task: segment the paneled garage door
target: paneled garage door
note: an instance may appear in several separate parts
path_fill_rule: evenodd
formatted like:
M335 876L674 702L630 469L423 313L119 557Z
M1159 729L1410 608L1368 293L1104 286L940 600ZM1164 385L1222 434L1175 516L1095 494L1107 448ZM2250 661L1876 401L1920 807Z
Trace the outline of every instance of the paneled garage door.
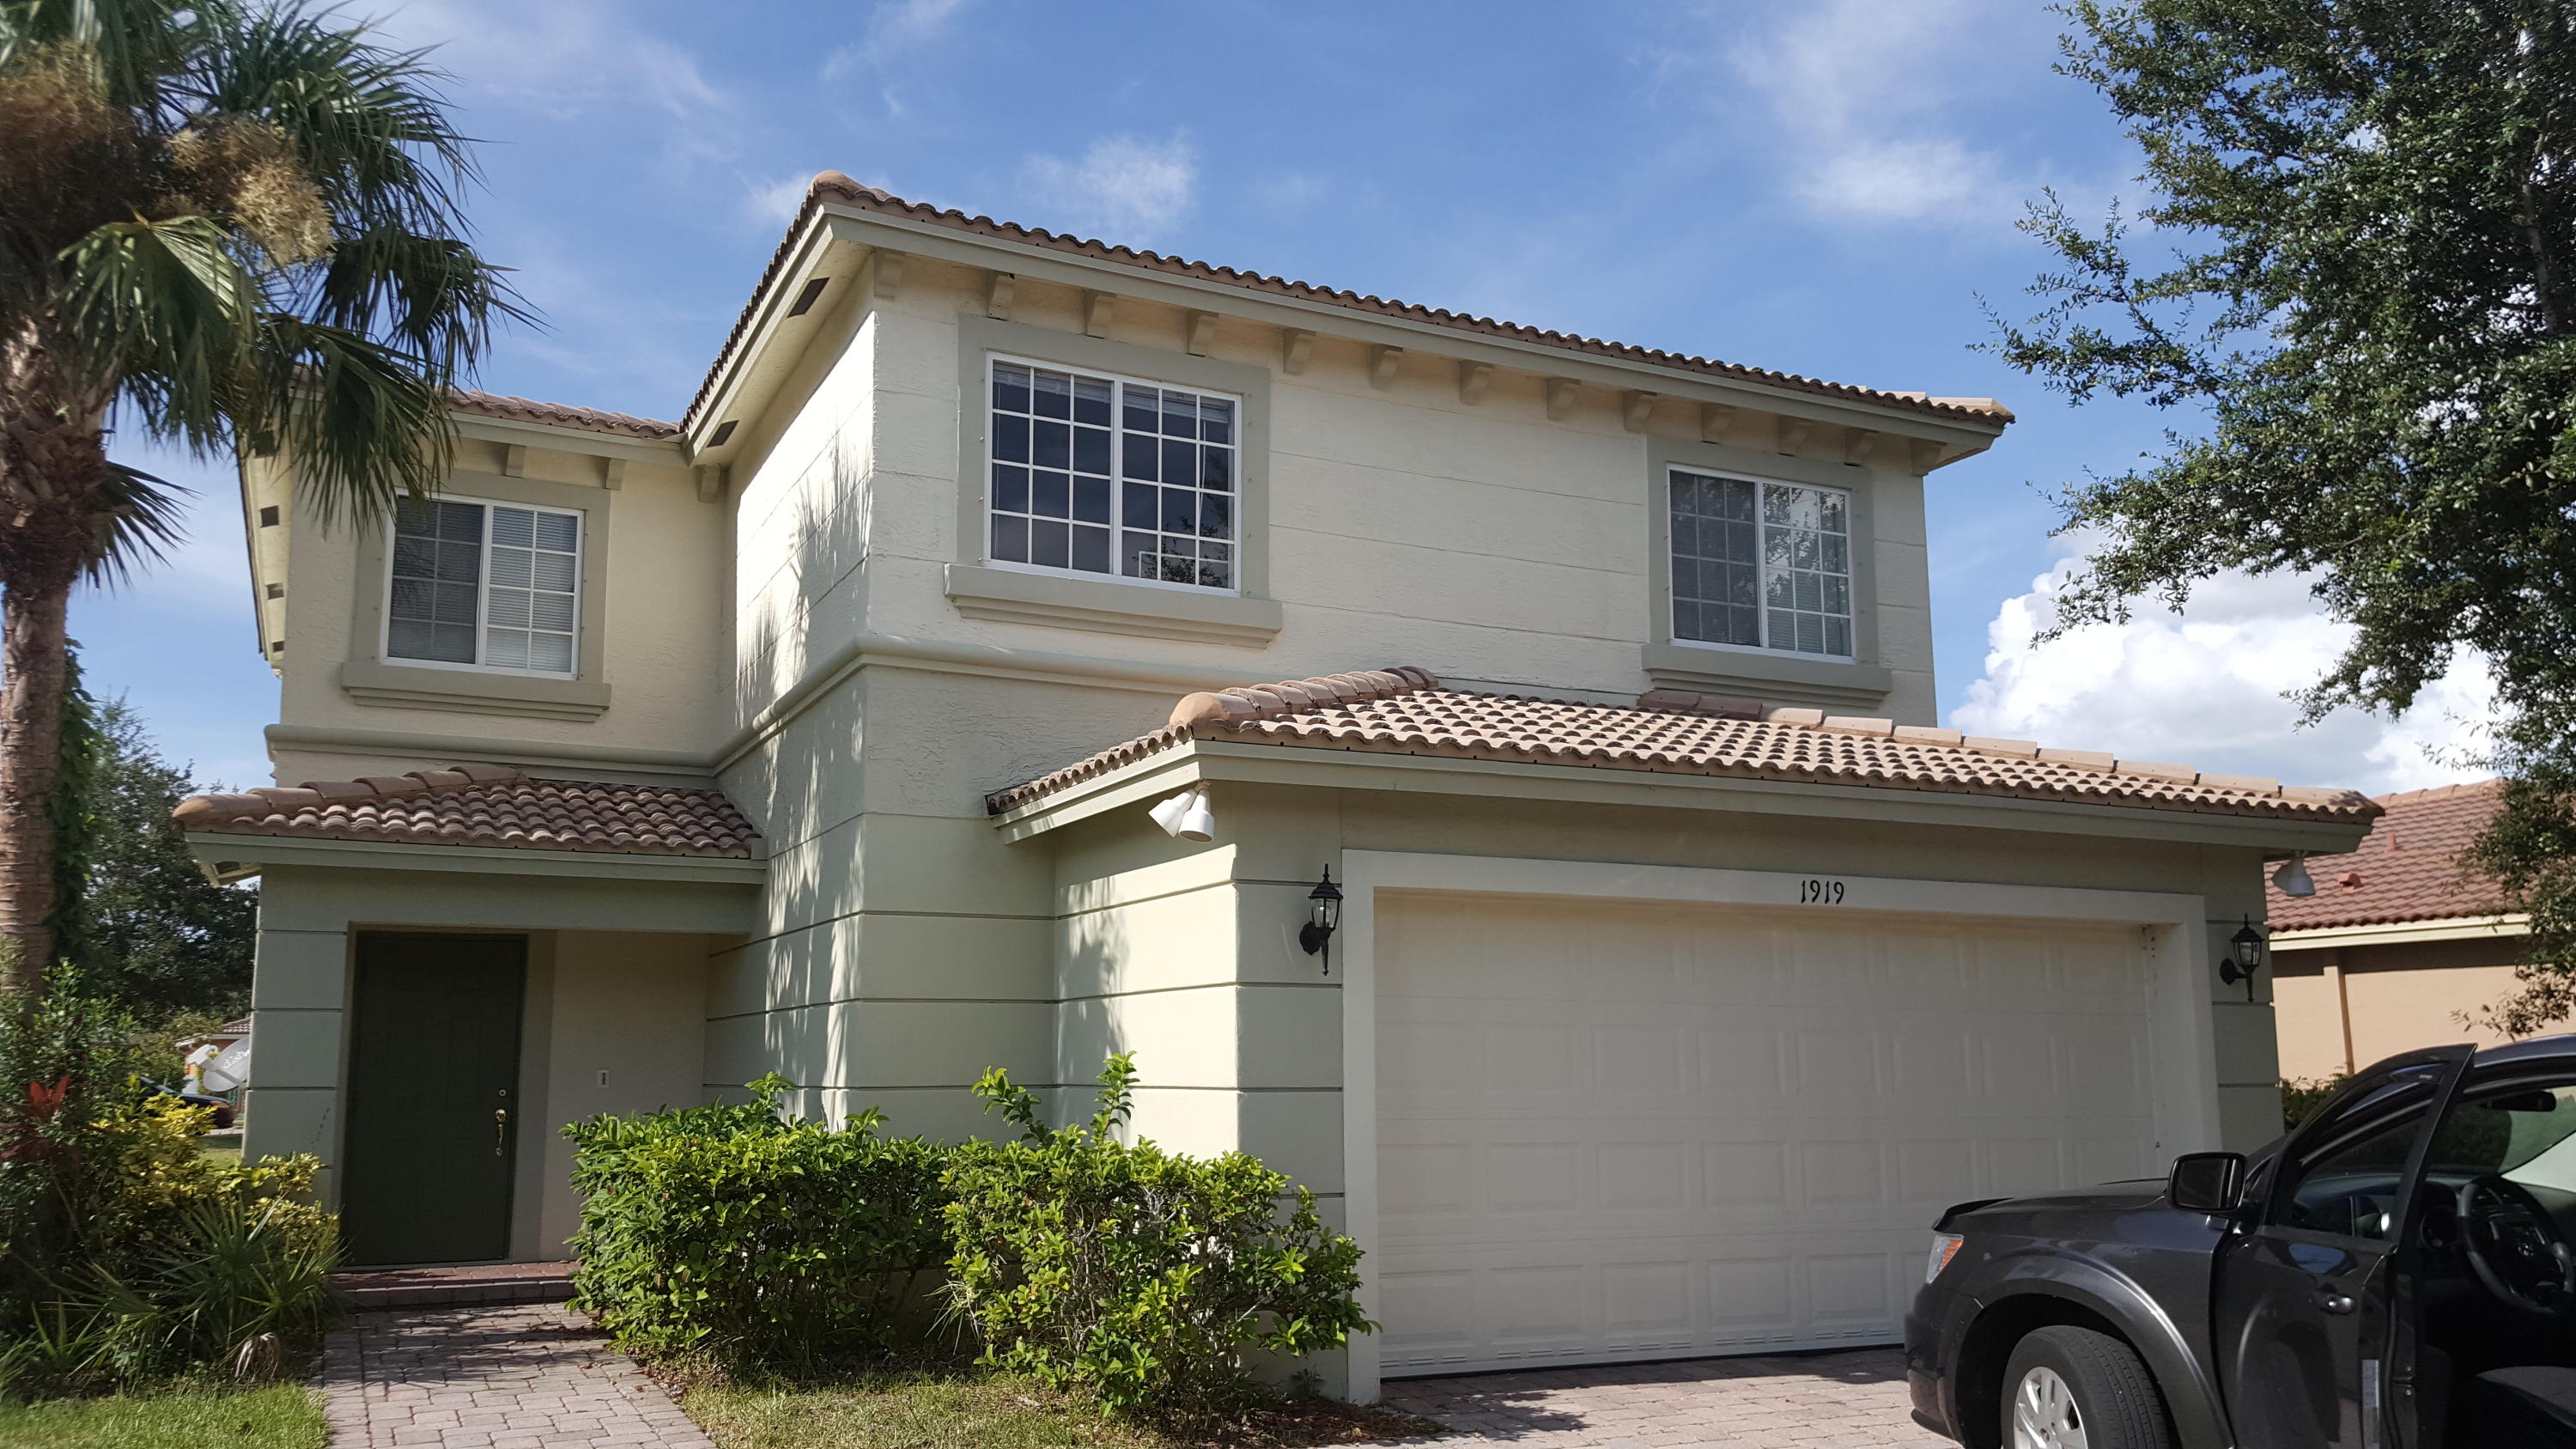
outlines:
M2146 962L2137 927L1844 915L1826 918L1741 907L1383 893L1378 898L1379 1243L1374 1258L1386 1374L1893 1341L1922 1272L1930 1225L1944 1205L1967 1198L2138 1176L2154 1169Z

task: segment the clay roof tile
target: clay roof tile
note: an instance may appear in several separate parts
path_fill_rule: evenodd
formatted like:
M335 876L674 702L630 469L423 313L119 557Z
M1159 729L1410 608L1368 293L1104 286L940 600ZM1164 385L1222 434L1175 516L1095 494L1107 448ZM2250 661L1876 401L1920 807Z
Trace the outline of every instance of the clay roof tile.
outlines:
M244 794L195 796L180 803L173 815L190 831L449 845L460 844L615 853L675 854L738 859L759 859L762 844L755 828L720 791L593 781L535 779L501 766L469 765L348 781L314 781L293 789L264 789Z

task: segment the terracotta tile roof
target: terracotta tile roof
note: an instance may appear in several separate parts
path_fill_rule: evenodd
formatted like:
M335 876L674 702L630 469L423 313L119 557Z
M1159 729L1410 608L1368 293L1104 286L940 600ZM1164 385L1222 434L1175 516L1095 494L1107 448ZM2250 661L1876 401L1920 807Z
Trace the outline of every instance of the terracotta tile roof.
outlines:
M237 794L199 795L183 801L172 813L186 830L198 832L384 842L745 859L760 858L760 836L747 819L718 791L530 777L502 766L458 765L450 768L346 781L310 781L297 788L263 788Z
M2305 865L2317 888L2313 897L2289 898L2267 882L2268 917L2273 930L2301 930L2492 916L2508 909L2499 889L2487 878L2463 875L2459 856L2499 809L2502 781L2489 780L2375 797L2384 812L2360 847L2350 854L2308 857Z
M1047 775L988 795L987 809L996 815L1193 739L1651 772L1851 785L2339 823L2369 821L2380 808L2354 791L2282 786L2271 779L2198 773L2187 767L2039 747L2031 742L1961 736L1959 732L1676 691L1656 691L1630 707L1453 691L1419 668L1400 668L1193 694L1179 701L1165 727Z
M451 407L458 412L660 441L677 438L681 429L677 423L596 409L545 402L510 395L459 390L451 394Z
M1036 246L1091 259L1452 329L1500 337L1587 354L1758 383L1940 417L1988 424L2012 422L2012 412L1990 398L1932 398L1923 393L1874 389L1554 331L1144 251L911 202L856 182L837 171L824 171L810 182L808 194L684 416L687 426L696 426L719 378L746 339L756 311L815 212L824 204L844 205L969 234Z

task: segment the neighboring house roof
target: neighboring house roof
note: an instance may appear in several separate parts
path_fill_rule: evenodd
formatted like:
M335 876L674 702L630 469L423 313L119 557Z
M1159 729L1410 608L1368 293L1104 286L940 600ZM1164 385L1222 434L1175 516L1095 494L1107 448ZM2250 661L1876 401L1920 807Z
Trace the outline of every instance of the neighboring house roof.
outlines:
M2384 812L2358 849L2348 854L2309 856L2304 863L2317 888L2314 896L2293 899L2267 883L2268 919L2274 931L2292 931L2495 916L2506 909L2502 894L2491 880L2463 873L2461 854L2500 808L2502 781L2489 780L2375 797Z
M2026 741L1964 737L1959 732L1676 691L1656 691L1629 707L1455 691L1422 669L1400 668L1193 694L1178 702L1166 727L986 798L990 813L1005 813L1081 782L1195 740L1904 789L2344 823L2368 821L2380 808L2354 791L2282 786L2270 779L2204 774L2185 767L2043 748Z
M835 203L969 234L1049 249L1100 261L1442 327L1616 359L1702 373L1987 425L2012 422L2010 411L1990 398L1931 398L1922 393L1881 390L1554 331L1144 251L911 202L857 182L834 170L814 177L805 200L687 410L685 424L695 426L721 375L745 342L764 295L771 289L817 208Z
M654 440L669 440L678 437L681 428L675 423L609 411L540 401L509 395L456 389L450 397L454 412Z
M532 778L504 766L462 765L400 776L307 782L302 786L190 797L174 809L174 817L190 832L421 844L747 859L759 858L761 841L756 829L720 791L608 782Z

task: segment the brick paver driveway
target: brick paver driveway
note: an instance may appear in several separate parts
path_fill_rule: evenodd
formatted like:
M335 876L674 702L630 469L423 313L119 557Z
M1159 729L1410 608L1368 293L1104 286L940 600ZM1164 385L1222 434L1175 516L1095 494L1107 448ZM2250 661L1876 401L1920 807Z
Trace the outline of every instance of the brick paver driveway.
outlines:
M602 1332L559 1303L415 1308L357 1314L327 1339L322 1376L332 1449L712 1449L711 1442L631 1360L610 1349Z
M1796 1356L1740 1357L1395 1381L1385 1385L1385 1403L1442 1422L1465 1436L1512 1443L1518 1449L1688 1449L1696 1445L1905 1446L1928 1449L1949 1443L1911 1423L1901 1353L1891 1348Z

